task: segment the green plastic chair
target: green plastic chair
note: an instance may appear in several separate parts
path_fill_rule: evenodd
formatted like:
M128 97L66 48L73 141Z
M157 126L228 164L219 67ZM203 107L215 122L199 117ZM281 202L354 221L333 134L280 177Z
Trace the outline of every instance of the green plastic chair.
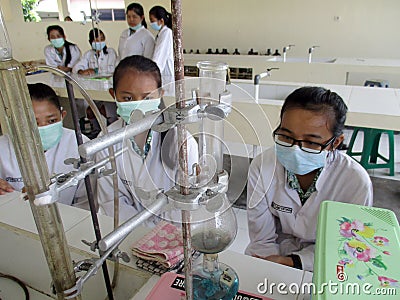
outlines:
M366 170L371 169L385 168L389 168L390 172L389 175L393 177L395 173L394 168L395 165L394 160L394 132L391 130L369 128L359 127L355 127L349 143L348 149L346 153L361 164ZM389 157L386 157L379 153L380 136L384 133L388 135L389 149ZM358 134L361 130L364 134L362 152L357 152L353 151L353 146ZM378 158L382 159L384 163L377 163ZM361 156L360 160L355 159L356 156Z

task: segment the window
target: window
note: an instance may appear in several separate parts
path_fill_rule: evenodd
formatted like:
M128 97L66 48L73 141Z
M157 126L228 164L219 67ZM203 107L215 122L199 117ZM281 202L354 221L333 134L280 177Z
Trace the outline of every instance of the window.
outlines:
M116 21L125 20L125 9L117 9L111 8L109 9L98 9L100 21ZM93 12L92 15L94 15L96 14L96 10L94 9L91 11Z
M91 6L89 0L21 0L25 19L27 21L53 20L63 18L69 15L73 21L81 22L86 20L89 21L91 16L91 10L95 12L97 11L101 14L99 17L101 21L108 21L125 20L125 4L124 0L91 0ZM33 15L38 17L30 17Z

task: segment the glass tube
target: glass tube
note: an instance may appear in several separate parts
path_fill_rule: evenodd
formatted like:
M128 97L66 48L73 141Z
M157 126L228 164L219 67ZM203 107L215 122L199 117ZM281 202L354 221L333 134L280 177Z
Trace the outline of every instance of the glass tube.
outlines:
M57 299L64 299L63 291L72 287L76 280L71 258L58 208L56 203L39 206L32 204L36 196L49 190L50 179L48 168L40 138L25 77L25 70L22 64L12 58L12 52L2 14L0 10L0 112L4 117L3 125L10 136L29 199L32 211L39 234L44 252L57 294ZM79 295L73 299L80 299Z
M201 170L201 183L208 184L210 181L217 182L217 176L223 169L223 157L222 144L224 132L223 124L222 120L212 120L206 117L204 117L201 123L199 139L199 162ZM219 97L226 89L226 81L228 65L226 63L220 62L203 61L196 64L199 70L200 85L199 88L199 103L202 109L209 105L215 105L219 103Z

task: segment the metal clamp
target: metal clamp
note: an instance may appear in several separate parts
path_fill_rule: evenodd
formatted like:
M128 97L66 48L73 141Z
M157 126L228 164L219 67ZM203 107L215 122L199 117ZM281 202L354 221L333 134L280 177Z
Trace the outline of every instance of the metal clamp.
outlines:
M165 194L170 202L173 203L174 207L181 210L193 211L199 208L199 200L201 199L201 195L202 194L197 191L190 189L190 194L188 195L182 195L177 188L178 187L175 187L166 192L165 193Z
M188 124L198 122L200 118L198 113L200 109L200 105L195 105L193 106L187 106L183 108L177 108L173 106L169 107L163 112L163 117L164 121L163 123L152 125L151 129L159 132L163 132L168 130L172 128L178 124Z
M65 290L64 293L65 299L71 299L76 297L81 294L84 283L91 277L97 274L99 269L106 260L113 252L119 244L116 244L108 250L98 259L93 258L87 259L77 263L73 270L78 271L86 271L85 275L79 277L74 286L69 289ZM118 259L117 257L113 259Z

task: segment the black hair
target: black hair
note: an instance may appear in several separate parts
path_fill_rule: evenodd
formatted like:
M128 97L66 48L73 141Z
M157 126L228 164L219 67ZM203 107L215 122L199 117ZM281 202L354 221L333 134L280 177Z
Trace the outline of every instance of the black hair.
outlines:
M142 5L138 3L131 3L127 6L126 13L127 15L129 10L130 11L133 10L136 14L142 17L143 15L143 18L141 24L146 28L147 28L147 24L144 15L144 10Z
M65 61L64 66L68 66L68 65L71 61L72 57L71 55L70 46L74 46L76 45L72 43L66 40L65 39L64 46L66 50L66 57ZM65 37L65 35L64 31L62 27L58 25L52 25L47 27L47 36L49 41L50 39L50 32L53 30L55 30Z
M49 86L45 84L41 83L37 83L33 84L28 84L28 88L30 96L32 101L39 101L37 102L47 101L53 104L57 109L61 111L61 107L60 103L59 98L53 89Z
M103 35L105 39L106 37L102 30L101 30L97 28L94 28L89 31L89 40L90 46L94 40L101 35ZM106 54L108 54L107 47L106 45L103 49L103 53Z
M157 88L160 88L162 86L161 75L160 70L155 62L150 59L140 55L133 55L125 58L121 60L115 69L113 76L113 87L114 91L116 91L119 80L123 77L126 72L130 70L134 70L140 73L147 73L153 76L157 84Z
M160 6L155 6L151 8L149 12L149 15L153 15L157 20L159 20L163 19L166 26L172 29L172 17L171 13L167 12L167 11L164 7Z
M330 129L335 137L342 135L346 119L346 114L348 109L342 98L336 93L321 87L301 87L292 92L285 100L280 113L280 118L282 121L283 114L288 110L297 108L325 114L330 118Z

